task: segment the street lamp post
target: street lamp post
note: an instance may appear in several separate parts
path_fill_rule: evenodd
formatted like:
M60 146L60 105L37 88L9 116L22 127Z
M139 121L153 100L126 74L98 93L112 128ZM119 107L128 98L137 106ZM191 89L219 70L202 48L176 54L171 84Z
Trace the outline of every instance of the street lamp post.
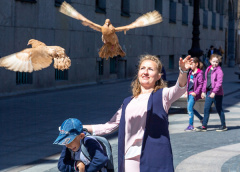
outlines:
M197 0L194 0L194 1L193 5L194 3L193 16L193 20L192 24L193 26L193 30L192 34L193 34L192 42L192 46L190 50L189 49L188 54L192 56L193 57L198 57L198 59L201 55L202 57L203 52L200 48L199 40L200 40L199 36L200 34L199 27L200 23L199 12L199 2L201 1Z

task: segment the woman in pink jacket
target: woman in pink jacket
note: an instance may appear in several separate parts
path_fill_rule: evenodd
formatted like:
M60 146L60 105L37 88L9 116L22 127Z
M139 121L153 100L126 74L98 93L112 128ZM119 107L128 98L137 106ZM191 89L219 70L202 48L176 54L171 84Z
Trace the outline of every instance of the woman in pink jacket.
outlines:
M189 124L185 131L193 131L194 129L193 123L194 121L194 113L198 118L202 123L203 117L193 108L194 106L196 101L201 98L202 88L204 79L203 78L203 71L201 70L203 65L202 64L199 59L200 58L194 57L192 61L191 68L191 69L188 76L187 87L188 103L187 108L189 116Z
M132 93L133 95L125 99L119 109L111 119L111 120L104 124L92 125L85 125L84 128L96 135L101 135L108 134L117 130L118 130L118 172L174 172L173 158L168 127L169 123L168 118L168 111L172 103L178 99L186 92L187 76L188 69L189 69L192 62L189 55L185 59L179 58L179 67L180 71L177 83L174 87L167 88L165 83L161 77L161 73L162 65L160 61L156 56L149 55L145 55L139 60L138 73L135 79L132 83Z
M203 85L201 97L205 98L204 113L204 117L202 126L196 128L196 131L207 131L207 125L209 118L210 113L210 109L212 105L212 103L214 103L220 118L221 124L221 126L215 131L226 131L227 129L225 121L225 115L222 107L223 95L223 89L222 85L223 79L223 72L219 64L221 58L222 57L216 54L212 54L210 57L210 61L211 65L206 69L205 76L204 84Z

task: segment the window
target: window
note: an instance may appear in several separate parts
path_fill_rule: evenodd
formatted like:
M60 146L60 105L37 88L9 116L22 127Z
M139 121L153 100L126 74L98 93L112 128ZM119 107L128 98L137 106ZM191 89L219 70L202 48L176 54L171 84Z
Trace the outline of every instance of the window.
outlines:
M209 11L213 11L213 0L209 0L208 3L208 9Z
M155 10L157 10L161 15L162 13L162 0L155 0Z
M200 0L200 8L205 9L205 0Z
M55 80L68 80L68 70L62 70L64 71L56 69L55 70Z
M193 0L189 0L189 5L192 6L193 6Z
M170 55L169 58L169 69L174 69L174 55Z
M117 72L117 57L115 56L116 57L110 58L110 74L116 74Z
M15 0L18 1L25 2L36 3L38 1L34 0Z
M26 84L32 84L32 73L24 72L16 72L16 83L17 85Z
M220 3L220 14L223 15L224 15L224 0L221 0Z
M184 25L188 25L188 7L187 4L186 6L184 2L182 5L182 24Z
M99 75L103 75L104 67L104 59L103 61L102 57L100 61L98 61L98 73Z
M121 0L121 16L131 17L130 16L130 4L129 0Z
M220 13L221 3L220 5L220 0L216 0L216 12L219 13Z
M203 12L203 28L208 28L208 12L209 11L205 10Z
M215 31L216 27L216 13L212 12L212 29L214 29Z
M223 30L223 15L219 15L220 19L219 20L219 29L222 30Z
M100 13L102 13L106 14L106 0L96 0L96 5L95 12Z
M176 2L175 2L171 0L170 3L170 10L169 11L170 15L168 16L170 16L169 21L169 23L176 23Z
M66 1L67 3L71 3L71 0L55 0L55 5L56 7L60 7L63 2Z

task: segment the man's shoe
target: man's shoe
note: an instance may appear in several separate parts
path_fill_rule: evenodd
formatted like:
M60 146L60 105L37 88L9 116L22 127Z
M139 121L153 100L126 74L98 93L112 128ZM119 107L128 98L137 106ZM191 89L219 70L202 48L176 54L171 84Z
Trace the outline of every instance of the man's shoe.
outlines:
M201 127L197 127L196 126L195 131L201 132L203 132L207 131L207 128L203 126L199 126Z
M194 130L194 126L190 125L183 131L193 131Z
M221 126L220 128L219 126L219 129L215 130L219 132L226 131L229 129L225 126Z

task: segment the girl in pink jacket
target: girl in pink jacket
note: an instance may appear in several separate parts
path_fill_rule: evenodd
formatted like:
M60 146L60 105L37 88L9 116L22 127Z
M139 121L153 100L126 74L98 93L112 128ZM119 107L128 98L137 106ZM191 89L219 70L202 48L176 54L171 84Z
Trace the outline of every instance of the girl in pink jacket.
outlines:
M187 86L188 100L187 108L189 116L189 124L185 131L193 131L194 129L193 123L194 121L194 113L198 118L202 123L203 117L193 108L194 106L196 101L201 98L201 95L204 78L203 80L203 71L201 70L203 65L197 57L194 57L192 60L191 69L188 76Z
M222 57L216 54L212 54L210 57L210 61L211 65L207 68L205 74L205 78L202 90L202 96L200 97L205 98L204 113L204 117L203 122L201 127L197 127L195 131L207 131L207 124L209 119L210 113L210 109L212 105L213 102L219 115L221 123L221 126L215 131L226 131L227 129L225 121L225 115L222 107L223 95L223 89L222 85L223 79L223 72L219 64L221 58Z

